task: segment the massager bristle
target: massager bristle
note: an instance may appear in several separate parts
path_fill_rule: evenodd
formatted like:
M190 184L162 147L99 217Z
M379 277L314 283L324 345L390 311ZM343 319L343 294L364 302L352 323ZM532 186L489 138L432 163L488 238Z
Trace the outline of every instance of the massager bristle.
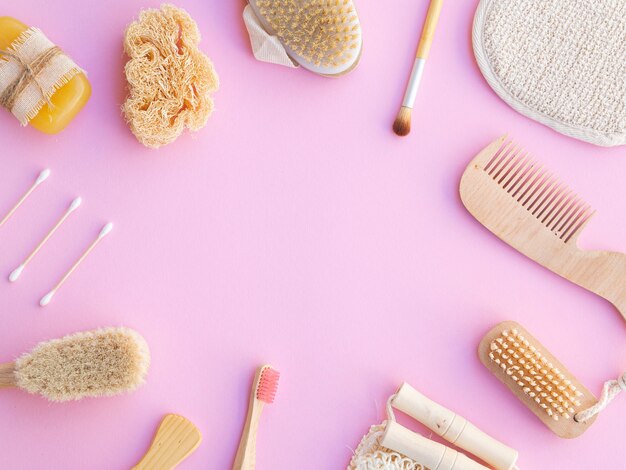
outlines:
M332 69L347 69L359 58L361 45L361 28L352 0L250 0L253 5L273 34L275 34L291 53L296 61L307 68L307 63L317 68Z
M34 394L39 394L52 401L60 402L90 397L110 396L135 389L143 383L150 363L150 356L147 344L139 334L129 328L107 328L69 335L63 338L41 343L30 352L23 355L15 363L15 378L17 387Z
M268 404L273 403L277 389L280 373L269 366L264 366L261 372L256 390L256 398Z
M578 390L571 380L549 361L544 356L539 349L526 338L516 329L502 331L490 344L489 358L502 369L509 379L518 385L522 391L534 401L539 408L555 421L562 418L567 420L572 419L581 406L582 392Z

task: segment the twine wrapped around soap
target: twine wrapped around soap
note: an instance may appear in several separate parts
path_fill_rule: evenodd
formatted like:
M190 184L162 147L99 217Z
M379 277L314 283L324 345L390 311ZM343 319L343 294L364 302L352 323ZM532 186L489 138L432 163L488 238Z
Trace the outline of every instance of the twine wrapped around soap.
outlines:
M51 96L77 74L83 72L59 47L50 42L38 28L29 28L20 35L11 45L8 50L0 50L0 55L7 59L0 62L0 105L13 113L22 125L27 125L30 120L34 118L45 104L52 108Z

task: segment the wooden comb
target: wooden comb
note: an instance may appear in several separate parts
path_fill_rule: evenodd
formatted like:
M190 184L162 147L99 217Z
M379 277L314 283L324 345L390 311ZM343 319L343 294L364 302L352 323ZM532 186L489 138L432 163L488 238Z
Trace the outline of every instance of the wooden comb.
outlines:
M573 438L582 434L595 421L596 415L584 422L576 421L576 415L598 403L596 397L566 369L542 344L520 325L510 320L499 324L486 334L480 343L478 353L481 362L503 383L547 426L557 435L564 438Z
M497 236L522 253L550 270L611 302L626 320L626 254L606 251L584 251L578 248L576 241L594 212L591 207L528 156L526 152L503 136L490 144L473 159L461 178L460 193L463 204L474 217Z

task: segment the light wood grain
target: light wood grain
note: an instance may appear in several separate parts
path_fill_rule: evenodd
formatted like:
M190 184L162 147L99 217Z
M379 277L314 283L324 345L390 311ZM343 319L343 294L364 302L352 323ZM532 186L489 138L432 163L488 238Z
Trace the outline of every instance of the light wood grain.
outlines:
M556 434L563 438L575 438L584 433L595 420L595 416L587 422L577 422L573 418L554 420L541 408L537 404L532 397L525 393L521 387L496 363L489 356L491 343L505 331L517 330L552 364L561 371L566 378L570 379L572 383L583 395L579 398L581 404L576 411L577 413L594 405L597 401L596 397L546 348L532 335L524 328L516 322L508 321L499 324L487 333L479 344L478 353L481 363L513 392L515 396L531 410L542 422Z
M436 28L439 18L443 2L443 0L431 0L418 46L416 57L418 58L427 59L429 55L430 50L434 37Z
M15 366L15 362L9 362L11 363L0 364L0 388L5 388L16 387Z
M132 470L169 470L174 468L192 453L200 444L202 440L201 434L197 427L190 421L184 417L168 413L162 421L159 426L150 447L148 451L142 459Z
M270 366L265 365L257 369L250 392L248 411L240 442L233 466L233 470L254 470L256 463L256 443L259 424L264 405L263 401L259 400L256 395L259 382L264 369Z
M500 150L507 145L505 136L495 141L479 153L466 169L461 179L460 194L464 205L474 217L497 236L530 258L563 277L593 292L611 302L626 320L626 254L608 251L584 251L577 247L577 239L588 221L587 216L576 219L580 214L591 214L590 210L575 212L583 203L561 185L541 180L538 175L544 174L537 163L526 158L523 151L509 146L514 157L501 163L495 172L494 155L497 162ZM553 200L549 188L560 187L568 197L561 200L556 196Z

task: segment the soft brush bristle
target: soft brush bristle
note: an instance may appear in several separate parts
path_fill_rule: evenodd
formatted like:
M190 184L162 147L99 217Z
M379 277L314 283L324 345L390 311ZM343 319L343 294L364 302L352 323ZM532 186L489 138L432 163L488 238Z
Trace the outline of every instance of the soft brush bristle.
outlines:
M405 136L410 133L411 127L412 109L404 106L402 106L394 122L393 127L394 132L399 136Z
M265 366L261 372L258 385L256 391L256 398L268 404L273 403L277 389L280 373L269 366Z
M133 390L143 383L150 363L149 349L144 339L135 331L125 328L108 328L78 333L61 338L41 343L30 352L17 359L15 375L18 387L31 393L41 395L50 400L59 402L91 397L108 396Z
M356 12L351 0L250 0L255 2L256 7L275 34L291 51L301 58L317 67L341 67L355 60L360 50L361 33Z
M491 342L490 347L489 358L505 372L509 379L516 383L526 395L533 399L536 404L549 416L556 421L560 418L572 419L581 405L580 401L583 395L563 373L549 361L545 357L536 346L532 344L517 329L505 330Z

